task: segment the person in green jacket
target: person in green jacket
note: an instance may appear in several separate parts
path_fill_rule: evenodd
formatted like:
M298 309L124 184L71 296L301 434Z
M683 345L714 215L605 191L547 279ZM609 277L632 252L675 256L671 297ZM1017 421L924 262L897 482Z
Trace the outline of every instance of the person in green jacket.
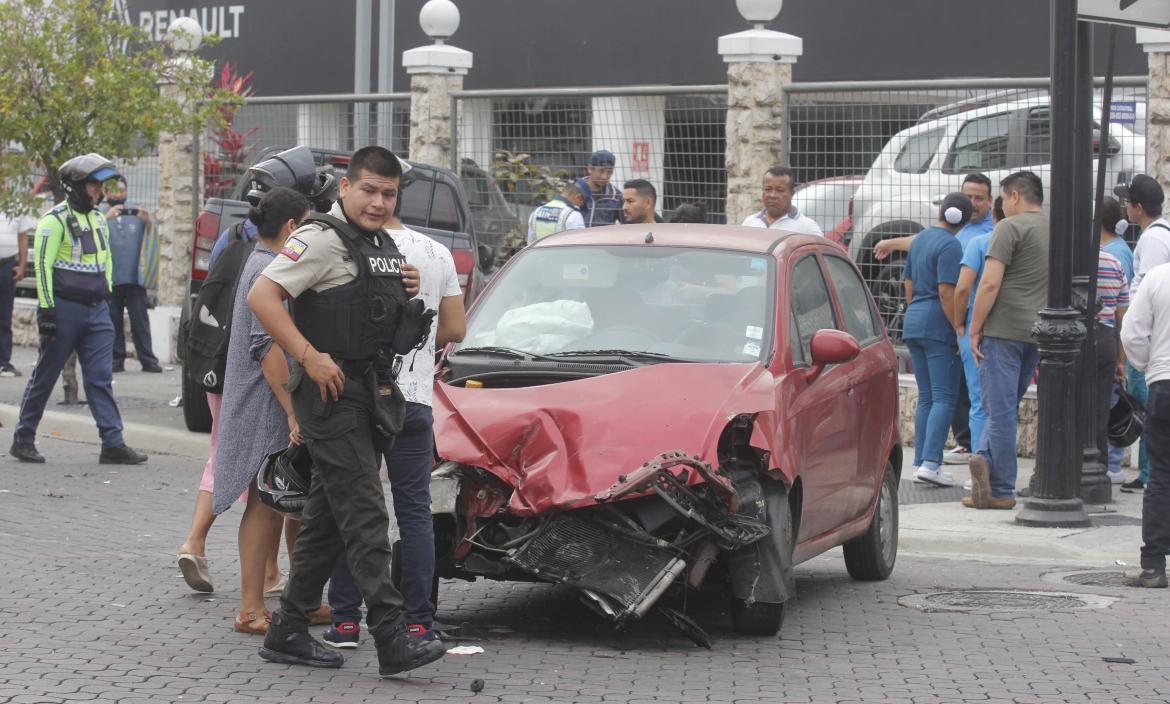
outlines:
M36 229L34 255L39 305L37 319L41 342L38 360L24 393L10 456L24 462L44 463L45 459L35 448L35 435L47 401L69 355L76 351L81 365L89 407L99 429L102 447L98 461L104 464L137 464L147 461L147 456L124 445L122 421L112 391L112 355L114 333L108 307L112 270L109 243L109 225L96 207L103 196L102 183L119 175L112 162L98 154L92 153L68 159L58 172L66 197L41 219Z

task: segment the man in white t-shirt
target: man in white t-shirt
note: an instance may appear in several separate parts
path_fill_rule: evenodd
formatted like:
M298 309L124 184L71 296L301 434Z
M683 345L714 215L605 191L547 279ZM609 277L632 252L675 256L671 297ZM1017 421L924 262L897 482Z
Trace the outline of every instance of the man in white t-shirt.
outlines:
M749 216L743 221L742 226L774 229L803 234L823 236L823 231L816 222L801 213L792 203L792 199L796 185L794 173L790 168L778 165L767 170L764 175L762 197L763 209Z
M25 277L28 252L28 236L36 227L36 221L29 216L10 217L0 212L0 377L16 377L22 374L11 364L12 344L12 331L11 327L15 295L15 283Z
M403 596L403 618L410 635L431 639L435 607L431 595L434 573L435 549L430 497L430 478L433 467L434 447L432 405L436 347L463 340L466 330L466 318L462 293L451 252L425 235L406 228L397 218L390 218L384 227L408 263L418 268L421 280L419 295L427 309L439 311L427 342L423 347L402 358L397 382L406 400L404 427L385 456L400 542L397 548L401 578L398 587ZM338 579L335 574L328 593L334 625L323 637L325 644L345 648L356 647L362 595L352 580Z

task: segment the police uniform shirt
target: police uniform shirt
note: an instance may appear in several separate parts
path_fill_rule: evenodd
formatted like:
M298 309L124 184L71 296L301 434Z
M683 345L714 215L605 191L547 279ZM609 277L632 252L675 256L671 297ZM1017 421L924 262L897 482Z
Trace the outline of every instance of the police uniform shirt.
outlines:
M463 296L454 262L450 251L427 236L407 228L388 230L397 247L408 263L418 268L420 273L420 290L418 295L428 309L439 310L442 299L453 296ZM437 320L432 326L425 346L405 356L397 381L406 401L431 406L433 398L436 338L438 326Z
M793 206L788 213L770 224L767 222L765 209L748 216L743 222L742 226L758 228L775 229L802 234L824 236L823 232L817 223Z
M322 224L312 223L299 228L292 233L279 253L261 274L281 286L294 299L307 290L321 292L347 283L359 277L359 269L339 235L331 229L324 229ZM346 219L340 200L330 209L330 214L342 220Z

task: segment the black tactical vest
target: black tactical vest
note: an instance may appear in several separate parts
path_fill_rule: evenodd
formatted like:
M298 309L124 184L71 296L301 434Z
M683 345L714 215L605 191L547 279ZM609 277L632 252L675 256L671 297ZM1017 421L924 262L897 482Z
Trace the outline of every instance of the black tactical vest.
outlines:
M296 326L316 350L347 360L374 360L382 353L387 357L392 356L391 346L408 300L402 281L401 271L406 261L387 232L380 232L377 245L350 223L327 214L312 214L304 223L319 222L336 232L359 268L357 278L350 282L321 292L307 290L294 300L293 311Z

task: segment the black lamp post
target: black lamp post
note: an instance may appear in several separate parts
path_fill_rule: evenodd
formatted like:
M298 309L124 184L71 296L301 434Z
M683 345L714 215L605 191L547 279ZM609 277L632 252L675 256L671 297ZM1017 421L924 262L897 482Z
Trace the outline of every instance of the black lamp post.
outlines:
M1090 524L1079 494L1081 454L1076 432L1075 413L1077 390L1076 362L1086 331L1079 312L1072 307L1072 278L1074 217L1078 183L1074 173L1076 152L1077 0L1051 0L1051 154L1049 276L1048 303L1032 331L1041 351L1039 390L1039 432L1036 468L1031 491L1015 521L1024 525L1055 527L1082 527Z

